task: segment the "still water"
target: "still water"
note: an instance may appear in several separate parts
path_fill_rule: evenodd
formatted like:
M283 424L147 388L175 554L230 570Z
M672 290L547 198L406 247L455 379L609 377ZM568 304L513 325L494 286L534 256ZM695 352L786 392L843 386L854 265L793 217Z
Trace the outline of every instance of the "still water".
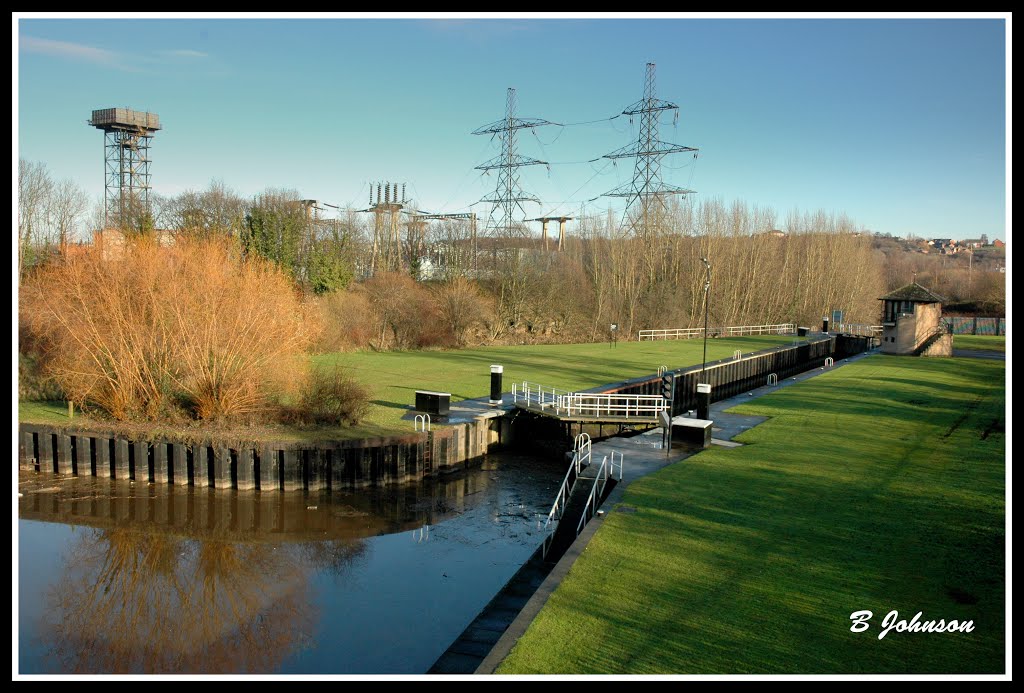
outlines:
M21 473L18 530L18 673L250 673L269 674L424 673L541 543L537 515L547 513L564 471L560 464L512 454L490 455L481 466L434 482L353 493L279 493L239 492Z

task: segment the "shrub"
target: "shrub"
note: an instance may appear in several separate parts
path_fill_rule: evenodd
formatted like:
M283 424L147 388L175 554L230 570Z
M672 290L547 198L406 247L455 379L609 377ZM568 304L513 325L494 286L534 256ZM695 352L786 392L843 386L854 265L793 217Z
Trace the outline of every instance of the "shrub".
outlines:
M488 309L486 300L474 282L463 277L457 277L434 288L434 298L441 320L450 333L451 338L459 346L465 346L467 335L472 328L482 323L486 317Z
M447 330L440 323L435 305L428 291L407 274L392 272L383 272L375 275L363 284L374 321L373 346L379 350L421 348L438 345L450 340Z
M174 246L165 248L144 240L130 241L116 260L104 260L98 252L71 257L38 273L23 286L19 312L25 329L44 350L43 365L71 400L81 405L93 404L119 420L176 416L182 412L203 419L255 414L272 409L280 393L294 386L304 349L315 334L315 325L286 276L271 264L257 259L242 260L225 241L180 239Z
M302 392L297 409L291 413L290 418L304 423L334 425L357 425L366 415L370 406L370 390L342 368L335 367L326 369L314 369L311 373L306 385Z
M347 351L369 347L373 338L373 315L365 292L358 285L348 290L333 292L318 298L315 302L319 310L323 329L317 344L318 351L324 352Z

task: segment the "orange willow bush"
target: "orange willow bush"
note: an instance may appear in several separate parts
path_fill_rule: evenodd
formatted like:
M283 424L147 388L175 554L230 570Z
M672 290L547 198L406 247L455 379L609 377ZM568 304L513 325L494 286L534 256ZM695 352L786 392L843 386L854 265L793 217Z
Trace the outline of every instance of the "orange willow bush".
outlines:
M22 287L20 314L22 325L44 352L44 367L73 402L100 407L118 420L165 417L184 412L202 419L265 413L276 407L278 399L299 385L303 353L315 335L315 325L288 278L268 262L240 259L230 246L219 242L180 240L175 246L163 248L145 240L128 244L115 260L104 260L96 253L75 257L40 272Z

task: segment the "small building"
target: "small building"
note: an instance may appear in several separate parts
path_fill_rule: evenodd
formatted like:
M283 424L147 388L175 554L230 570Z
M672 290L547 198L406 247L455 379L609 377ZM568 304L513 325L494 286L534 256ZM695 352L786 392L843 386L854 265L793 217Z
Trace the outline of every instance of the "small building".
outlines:
M119 260L123 254L125 245L128 238L124 232L116 228L108 228L93 231L93 238L92 247L104 261ZM155 229L152 233L159 246L168 247L174 244L175 238L173 231L166 229Z
M930 239L927 244L933 247L941 254L954 254L960 251L961 248L956 239L944 238Z
M883 303L881 352L889 354L952 357L952 334L942 320L942 303L944 299L914 281L880 298Z

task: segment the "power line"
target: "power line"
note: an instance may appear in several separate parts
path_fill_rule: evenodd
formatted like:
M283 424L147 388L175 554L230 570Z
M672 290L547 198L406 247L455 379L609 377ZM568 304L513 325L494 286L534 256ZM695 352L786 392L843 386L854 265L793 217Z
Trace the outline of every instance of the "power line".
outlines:
M562 127L569 127L593 124L597 123L610 122L622 116L624 114L620 113L610 117L587 121L583 121L571 123L553 123Z
M577 200L573 199L577 193L578 193L599 175L601 175L611 162L607 162L604 166L568 196L571 199L558 203L550 203L559 205L553 208L547 213L539 216L551 216L562 206L568 204L575 204L579 202L589 202L601 198L601 194L589 200Z

